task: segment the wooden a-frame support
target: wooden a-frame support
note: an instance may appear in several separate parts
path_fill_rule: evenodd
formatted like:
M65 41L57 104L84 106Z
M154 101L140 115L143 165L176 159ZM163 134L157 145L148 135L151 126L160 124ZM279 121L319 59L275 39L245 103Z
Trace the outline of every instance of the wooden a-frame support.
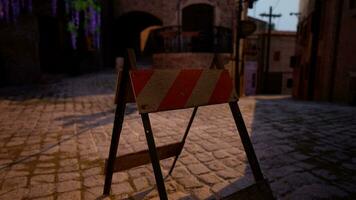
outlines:
M135 102L129 78L129 71L135 69L136 69L136 60L133 50L128 50L127 56L125 57L124 66L121 72L119 72L117 86L115 101L117 105L116 108L111 143L109 152L109 156L106 162L105 175L105 181L103 195L109 195L110 193L113 173L126 170L146 164L151 163L153 168L157 187L159 194L160 200L166 200L168 199L164 183L164 180L159 162L160 160L172 157L175 157L173 164L167 176L171 174L182 150L191 126L198 109L196 106L193 111L187 127L184 134L182 141L177 143L167 145L160 147L156 147L148 113L140 113L143 124L146 138L148 146L148 150L145 150L117 157L116 158L124 119L126 104L129 103ZM240 110L237 102L230 102L229 106L246 154L249 163L256 183L255 185L248 187L246 193L235 193L225 198L231 200L235 199L246 198L251 193L261 192L264 193L261 197L264 199L273 199L273 196L267 180L265 180L259 165L253 146L251 142Z

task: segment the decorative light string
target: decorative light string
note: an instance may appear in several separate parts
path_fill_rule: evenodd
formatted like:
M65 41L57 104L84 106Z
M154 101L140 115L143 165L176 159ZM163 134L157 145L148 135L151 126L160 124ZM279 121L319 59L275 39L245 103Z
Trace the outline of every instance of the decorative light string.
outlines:
M0 0L0 20L4 20L8 22L11 21L16 21L20 14L24 12L31 12L32 10L32 0Z
M78 37L78 33L80 25L84 25L85 37L90 38L91 48L100 48L100 31L101 21L100 17L101 13L101 8L98 0L66 0L65 3L66 13L70 16L70 20L68 24L68 29L71 34L72 44L73 49L78 47L76 45ZM81 13L84 13L84 18L81 18Z
M71 35L71 43L73 48L76 49L77 45L79 27L82 26L84 27L85 36L90 44L89 43L90 48L100 48L100 33L101 19L100 17L101 13L100 0L63 0L65 5L65 12L69 19L68 26L68 30ZM32 12L32 0L0 0L0 20L3 20L7 22L16 22L16 20L22 13L27 12ZM57 16L58 8L58 0L51 0L51 11L53 16Z

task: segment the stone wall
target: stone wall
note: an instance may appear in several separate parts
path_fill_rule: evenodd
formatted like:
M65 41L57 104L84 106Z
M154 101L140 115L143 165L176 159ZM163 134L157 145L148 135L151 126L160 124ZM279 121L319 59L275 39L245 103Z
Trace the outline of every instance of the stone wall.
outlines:
M290 58L295 55L295 49L296 37L295 32L287 33L280 32L282 33L275 32L277 33L273 34L272 35L271 39L270 58L270 72L293 72L293 70L290 66ZM280 59L276 60L274 58L276 52L280 52Z
M203 3L208 4L214 6L215 10L215 19L214 26L221 26L231 28L232 26L232 18L234 11L234 0L180 0L180 4L178 1L162 0L144 0L146 1L138 0L120 0L116 1L115 8L115 19L122 15L134 11L139 11L149 13L163 21L163 26L173 26L179 24L178 16L180 16L177 11L181 10L187 6L194 4Z
M268 56L267 53L267 44L268 34L266 33L259 34L253 38L257 41L253 41L253 39L249 39L250 43L254 42L259 50L256 50L258 55L252 56L248 56L246 60L252 60L254 59L260 62L258 73L257 93L263 93L264 85L264 81L266 64L266 57L269 56L269 74L281 76L281 80L275 81L271 81L268 87L270 91L270 88L275 93L288 94L292 94L292 88L287 86L288 81L293 78L293 68L291 68L290 63L291 57L296 55L295 47L296 45L296 33L288 31L273 31L271 34L271 38L270 51ZM279 91L274 89L278 88L277 87L282 89Z
M0 84L19 84L35 82L39 79L40 75L40 64L38 52L38 27L36 18L31 16L18 18L16 23L10 23L0 22L0 69L0 77L1 81Z
M333 64L334 53L335 45L336 29L335 28L337 24L335 19L337 14L337 1L329 0L324 2L323 8L324 12L322 14L323 19L320 23L321 33L318 39L319 44L318 47L318 56L323 59L318 59L317 64L317 69L318 73L316 74L315 89L314 96L316 100L321 100L326 101L329 97L330 89L335 84L331 80Z
M178 69L183 68L204 68L206 69L211 67L214 59L214 54L212 53L164 53L162 54L154 54L153 59L153 68L170 69L174 69L174 68ZM218 68L227 68L231 67L231 54L218 54L217 57Z
M355 100L356 98L355 86L356 74L356 12L356 8L350 9L349 7L348 0L343 6L343 14L341 22L341 26L339 38L337 58L337 64L335 78L335 83L334 93L334 97L335 101L340 101L349 103L356 104Z
M316 71L312 97L313 100L324 101L329 101L343 103L352 103L356 98L353 85L355 79L356 65L356 59L355 55L356 49L356 9L349 8L349 1L329 0L324 0L317 6L320 6L321 12L319 24L320 30L320 34L315 37L317 45L317 56ZM308 81L313 80L313 76L309 73L311 66L311 57L312 53L311 49L312 35L312 12L313 10L312 5L315 0L303 0L301 6L302 15L300 27L298 46L300 59L300 63L295 70L295 80L297 80L298 87L293 92L295 97L303 99L307 99ZM317 27L315 23L313 27ZM341 10L341 15L339 14Z

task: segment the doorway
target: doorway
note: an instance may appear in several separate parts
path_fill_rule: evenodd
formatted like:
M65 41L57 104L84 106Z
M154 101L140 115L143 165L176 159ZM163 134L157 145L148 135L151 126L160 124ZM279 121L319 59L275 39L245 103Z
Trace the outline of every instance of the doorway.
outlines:
M183 8L182 13L182 32L197 32L199 36L191 38L191 48L193 52L210 52L213 50L214 38L213 30L214 22L214 7L208 4L194 4Z
M115 33L114 37L115 41L115 56L120 57L124 56L127 48L133 48L137 56L138 61L143 61L152 57L152 53L145 51L145 48L149 48L146 44L142 44L148 42L147 37L149 37L149 33L147 31L151 30L150 27L158 27L163 24L161 20L151 14L144 12L138 11L134 11L123 15L118 18L115 23Z

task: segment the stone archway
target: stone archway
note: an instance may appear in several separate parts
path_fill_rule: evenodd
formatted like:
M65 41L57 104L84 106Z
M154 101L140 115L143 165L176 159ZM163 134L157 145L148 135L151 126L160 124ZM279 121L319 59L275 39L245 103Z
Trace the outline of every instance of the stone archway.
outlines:
M182 32L196 32L200 36L192 39L192 45L193 51L209 51L213 49L213 45L214 37L213 39L214 17L214 6L207 4L200 3L198 4L193 4L183 8L182 11Z
M144 54L142 47L145 45L141 44L146 41L149 34L142 34L143 31L147 31L151 30L150 27L162 26L163 23L160 19L149 13L140 11L132 11L122 15L116 20L115 25L115 36L114 34L115 42L115 48L116 56L123 56L127 48L133 48L138 58L142 58Z

